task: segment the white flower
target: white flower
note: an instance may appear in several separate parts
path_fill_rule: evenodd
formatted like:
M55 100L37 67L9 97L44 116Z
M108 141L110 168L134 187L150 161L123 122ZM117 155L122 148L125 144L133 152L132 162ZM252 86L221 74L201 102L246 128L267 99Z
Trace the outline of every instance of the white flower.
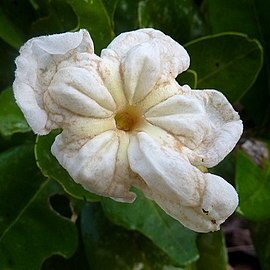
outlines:
M133 186L141 189L147 197L153 200L170 215L192 230L203 232L218 230L220 225L237 208L238 196L233 187L221 177L200 171L197 166L212 167L219 163L235 146L242 132L242 123L238 115L223 95L215 90L191 90L188 85L180 86L174 78L189 67L189 56L183 47L162 32L152 29L140 29L140 30L124 33L115 38L107 48L103 50L100 57L94 54L93 43L88 32L84 29L77 32L38 37L30 40L21 48L20 55L16 60L17 68L15 81L13 87L17 102L34 132L43 135L58 127L64 130L56 138L51 151L61 164L78 183L88 190L120 201L132 202L136 195L128 190Z

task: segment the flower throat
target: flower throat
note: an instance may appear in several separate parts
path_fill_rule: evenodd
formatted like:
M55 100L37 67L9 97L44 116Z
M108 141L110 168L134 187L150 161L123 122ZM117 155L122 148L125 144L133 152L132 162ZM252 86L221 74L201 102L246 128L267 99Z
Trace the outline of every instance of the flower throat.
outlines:
M141 114L140 114L137 106L127 106L117 112L114 117L117 129L122 130L127 132L132 131L141 123L142 119L142 118Z

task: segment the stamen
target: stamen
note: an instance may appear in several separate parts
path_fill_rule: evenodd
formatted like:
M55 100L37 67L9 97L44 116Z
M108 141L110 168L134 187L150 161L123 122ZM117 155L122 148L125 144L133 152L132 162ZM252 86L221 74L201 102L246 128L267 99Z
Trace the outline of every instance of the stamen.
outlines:
M134 128L138 126L142 119L142 117L139 112L138 108L134 106L128 106L122 109L117 112L114 118L117 129L125 131L130 131L134 130Z
M118 113L115 116L116 127L121 130L128 131L130 131L132 128L134 124L134 120L131 115L126 112Z

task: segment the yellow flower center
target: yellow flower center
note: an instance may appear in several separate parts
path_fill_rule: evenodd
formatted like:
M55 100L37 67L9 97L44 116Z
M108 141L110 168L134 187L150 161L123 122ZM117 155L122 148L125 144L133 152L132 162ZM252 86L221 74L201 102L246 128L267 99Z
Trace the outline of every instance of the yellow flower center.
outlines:
M125 131L132 131L141 123L142 119L142 117L137 107L133 106L128 106L124 108L119 110L115 115L115 117L114 117L117 129Z

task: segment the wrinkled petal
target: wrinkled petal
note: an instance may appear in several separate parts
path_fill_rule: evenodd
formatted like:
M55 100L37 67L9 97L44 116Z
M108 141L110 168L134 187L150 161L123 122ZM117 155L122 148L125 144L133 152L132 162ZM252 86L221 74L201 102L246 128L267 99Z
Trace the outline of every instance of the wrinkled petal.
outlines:
M44 93L47 89L53 77L56 72L58 63L71 56L72 53L79 52L84 52L93 53L93 43L88 32L85 30L78 31L80 32L59 34L48 36L43 36L31 39L22 46L20 50L20 54L15 61L17 66L15 74L15 79L13 86L15 97L17 102L24 114L29 124L35 133L42 134L46 134L50 131L46 127L48 116L44 108L43 97Z
M48 89L49 93L53 99L57 104L74 113L79 114L90 117L97 117L102 118L110 116L115 108L114 102L111 96L105 87L96 79L94 75L87 71L86 69L74 67L60 69L55 75Z
M171 199L171 198L155 192L152 192L145 188L143 191L148 198L153 200L168 214L180 222L189 229L199 232L205 233L219 230L221 225L235 210L238 204L238 196L236 191L230 184L220 177L210 174L205 174L206 187L203 195L202 196L202 203L196 207L183 206L183 205L180 199L176 200Z
M220 222L221 223L225 221L235 210L238 204L238 195L232 185L231 185L221 177L208 173L205 174L206 181L206 185L202 199L202 208L206 215L210 217L212 221Z
M120 70L120 62L119 62L117 54L112 50L110 50L106 49L101 52L101 58L102 60L99 66L99 72L101 77L102 77L104 84L107 88L111 94L114 99L114 100L118 107L120 106L124 106L128 103L125 96L123 87L123 83Z
M129 50L122 64L122 69L124 88L127 99L130 105L138 102L144 98L154 87L158 80L160 76L161 65L160 61L158 48L155 44L149 43L143 43Z
M215 90L197 90L195 91L191 91L195 97L203 102L207 115L211 125L211 129L205 137L202 142L197 148L193 150L189 157L191 161L194 165L200 165L208 167L212 167L216 165L228 155L233 149L240 138L243 131L243 126L242 122L239 117L238 113L236 112L223 94Z
M74 180L82 185L86 189L92 192L102 195L112 197L113 199L130 202L135 199L135 195L129 191L130 183L129 181L126 182L121 179L121 170L120 166L124 163L122 155L126 155L122 148L125 148L124 142L119 140L119 138L114 131L108 131L96 136L92 139L80 140L78 139L72 142L66 142L66 138L61 134L57 136L52 147L52 152L58 160L61 165L66 169Z
M160 127L177 137L182 144L192 150L188 156L193 164L198 166L201 165L208 167L216 166L234 147L242 134L242 123L237 112L233 108L227 100L221 93L214 90L191 90L185 85L183 94L177 94L149 109L145 114L146 120L152 124Z
M189 228L199 232L206 232L218 230L221 223L233 213L237 206L238 202L238 197L236 192L230 184L220 177L207 173L203 173L176 154L154 142L147 134L141 133L132 137L128 152L131 169L140 175L147 185L147 188L140 186L147 197L153 200L170 215L182 223Z
M207 119L207 115L204 108L202 103L198 100L191 96L180 94L182 95L176 95L171 97L155 106L145 113L146 120L153 124L162 128L169 132L170 134L174 134L184 145L192 149L196 148L203 140L208 134L211 125Z
M161 79L166 81L170 78L174 78L180 73L187 69L190 61L189 56L184 48L170 37L157 30L149 28L145 28L134 31L123 33L116 37L109 45L107 49L115 51L119 58L119 61L122 61L126 56L130 50L140 44L147 43L150 44L146 46L156 46L159 53L159 58L162 65L162 74Z
M176 152L162 146L155 142L150 136L143 132L141 132L136 135L132 136L128 152L128 156L131 168L135 172L141 176L153 193L161 194L168 198L181 200L181 204L187 206L197 206L204 188L203 177L199 170L189 164L188 160L181 156Z

